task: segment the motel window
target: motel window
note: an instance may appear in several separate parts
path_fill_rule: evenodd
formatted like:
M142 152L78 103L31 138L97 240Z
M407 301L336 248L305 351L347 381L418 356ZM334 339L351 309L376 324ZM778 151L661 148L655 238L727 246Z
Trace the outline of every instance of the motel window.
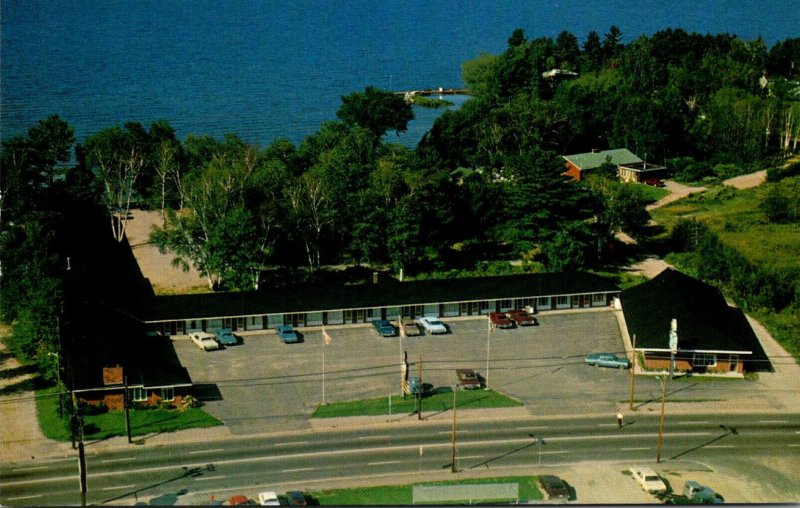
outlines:
M556 302L557 306L569 306L569 297L567 296L559 296L556 298Z
M144 387L134 387L131 389L132 395L132 400L136 402L141 402L147 400L147 393Z
M604 294L593 294L592 297L592 303L596 305L603 304L605 304L606 300L606 295Z
M458 316L459 314L459 304L455 303L449 303L443 305L443 316L449 317Z
M509 310L513 308L513 304L512 300L509 299L499 300L500 311L504 311Z
M164 401L173 401L175 398L174 388L172 387L165 387L161 388L161 399Z
M693 366L700 367L711 367L716 366L717 359L715 354L707 353L694 353L692 361Z

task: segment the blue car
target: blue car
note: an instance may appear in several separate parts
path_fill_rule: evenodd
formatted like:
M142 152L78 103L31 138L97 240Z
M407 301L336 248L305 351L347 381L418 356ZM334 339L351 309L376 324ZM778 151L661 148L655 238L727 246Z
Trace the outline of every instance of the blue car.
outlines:
M300 341L299 337L297 333L291 325L281 325L276 328L276 332L279 338L285 343L296 343Z
M630 367L630 361L626 358L617 356L611 353L600 353L596 354L590 354L585 358L585 362L589 365L622 369L626 369Z
M224 346L237 345L239 342L238 338L233 334L231 328L222 328L214 331L215 336L215 340L220 344Z
M395 336L396 332L394 327L389 321L385 320L376 320L371 322L373 326L377 332L381 337L391 337Z

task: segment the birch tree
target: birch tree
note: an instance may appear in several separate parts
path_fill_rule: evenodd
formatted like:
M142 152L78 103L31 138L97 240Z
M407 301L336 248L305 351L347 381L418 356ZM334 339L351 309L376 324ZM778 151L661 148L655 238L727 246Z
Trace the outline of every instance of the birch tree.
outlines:
M87 139L85 149L89 165L96 170L102 184L102 200L108 212L112 234L117 241L121 242L125 236L125 231L136 181L142 170L145 161L142 147L137 144L130 132L117 127L113 127L102 131Z
M324 179L320 172L312 169L299 177L295 183L286 189L286 196L288 200L294 228L304 245L310 269L316 269L320 267L320 242L323 230L333 223L332 217L333 209L331 197L328 193Z

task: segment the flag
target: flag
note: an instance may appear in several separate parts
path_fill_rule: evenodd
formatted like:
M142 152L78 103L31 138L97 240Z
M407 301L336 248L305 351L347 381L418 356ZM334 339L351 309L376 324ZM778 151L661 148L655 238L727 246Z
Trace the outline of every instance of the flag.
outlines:
M332 343L332 338L323 327L323 334L324 344L327 345L331 345Z
M398 317L397 321L398 331L399 329L399 334L401 338L405 337L405 333L404 329L402 325L402 321L400 317Z

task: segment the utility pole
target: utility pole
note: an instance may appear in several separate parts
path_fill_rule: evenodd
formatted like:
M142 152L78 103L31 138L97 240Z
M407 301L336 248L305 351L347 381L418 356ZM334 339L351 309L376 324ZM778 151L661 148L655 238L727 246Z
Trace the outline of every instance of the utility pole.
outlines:
M131 430L129 408L129 401L128 388L127 375L124 378L124 394L123 399L125 414L125 421L128 443L132 444Z
M452 428L451 451L451 457L452 461L451 470L452 474L457 472L456 461L456 399L457 385L453 387L453 413Z
M86 462L85 459L84 446L82 433L81 431L80 440L78 445L79 457L79 476L80 488L81 506L86 506L87 482Z
M634 411L635 376L635 372L637 357L635 348L636 340L636 336L634 333L632 343L632 365L630 373L630 395L629 410Z
M662 385L662 398L660 420L658 437L657 448L657 463L660 463L663 439L663 433L665 410L665 401L666 395L667 377L662 375L660 378Z
M422 420L422 392L423 388L422 367L422 355L420 352L419 357L419 383L417 391L418 405L418 410L417 412L418 416L418 420Z

